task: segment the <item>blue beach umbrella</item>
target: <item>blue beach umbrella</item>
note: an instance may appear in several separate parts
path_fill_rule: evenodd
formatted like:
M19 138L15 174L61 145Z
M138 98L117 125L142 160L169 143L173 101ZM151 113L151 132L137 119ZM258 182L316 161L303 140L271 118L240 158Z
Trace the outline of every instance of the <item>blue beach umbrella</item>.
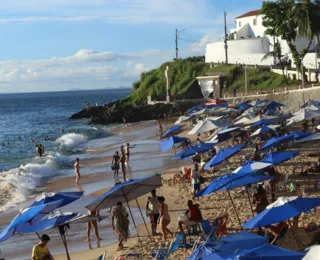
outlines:
M231 260L302 260L305 255L305 254L302 253L289 250L276 246L269 244L264 244L264 245L240 252L222 259Z
M320 140L320 132L318 132L313 134L312 134L308 136L297 141L295 142L298 143L302 143L311 142L309 141L315 142L319 140Z
M268 125L273 123L278 119L262 119L258 121L253 124L252 123L252 127L256 127L262 125Z
M260 162L270 163L276 165L276 164L280 164L288 160L290 160L295 157L299 155L299 153L297 152L285 151L287 152L280 152L270 153L265 156Z
M6 241L7 240L13 236L17 229L19 227L25 224L26 223L33 224L37 222L43 218L43 217L52 212L61 205L62 201L61 200L55 202L38 206L24 209L20 212L0 234L0 242Z
M180 134L178 133L182 132L182 128L186 125L175 125L173 126L166 131L162 136L161 138L165 138L169 137L173 135Z
M294 136L293 134L289 134L289 135L282 136L280 137L272 138L266 142L264 146L259 150L259 153L266 151L272 148L274 148L283 143L287 142L292 141L294 140Z
M213 167L227 160L234 155L238 153L247 146L244 144L240 144L242 145L234 146L220 150L204 167L205 170L207 170L211 167Z
M274 165L271 163L267 163L259 161L255 161L251 160L246 162L241 166L239 167L231 173L240 174L250 174L258 172L271 167Z
M35 199L34 203L30 206L32 207L46 204L50 203L60 200L63 202L58 206L61 207L62 207L71 203L75 201L76 200L80 199L84 192L51 192L49 193L45 193Z
M299 198L295 196L293 197L282 197L278 198L275 202L267 206L267 208L263 211L243 224L244 228L252 229L271 225L289 219L309 210L315 208L320 205L320 198Z
M266 105L266 108L270 109L274 109L272 110L279 108L277 107L282 107L286 105L273 101L269 103Z
M172 136L164 140L159 143L159 147L161 148L162 152L164 152L168 150L173 147L174 144L181 143L186 141L190 139L182 137L176 136Z
M262 127L258 129L253 133L249 136L252 137L257 136L264 133L275 130L276 129L280 127L280 125L262 125Z
M172 159L177 159L175 160L181 159L179 160L186 159L187 159L194 155L206 152L210 150L215 144L216 143L203 143L199 144L196 144L192 146L173 156Z
M308 132L302 132L296 131L298 132L293 132L292 135L294 136L294 140L298 140L312 135L312 133Z
M257 173L255 174L226 174L217 178L202 190L195 194L195 198L211 194L217 191L220 191L233 189L237 188L251 184L273 179L275 177L262 173Z

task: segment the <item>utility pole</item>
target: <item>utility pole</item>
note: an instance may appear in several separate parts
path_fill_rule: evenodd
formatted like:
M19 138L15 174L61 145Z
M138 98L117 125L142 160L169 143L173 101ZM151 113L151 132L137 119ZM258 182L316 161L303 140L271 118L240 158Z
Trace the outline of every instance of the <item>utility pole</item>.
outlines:
M225 35L224 39L225 55L225 63L228 64L228 46L227 39L228 41L227 36L227 12L224 12L224 31Z
M175 38L176 53L176 60L178 60L178 43L179 35L185 30L183 29L182 31L178 31L178 29L176 29Z
M247 76L247 65L245 65L245 94L247 94L248 87Z

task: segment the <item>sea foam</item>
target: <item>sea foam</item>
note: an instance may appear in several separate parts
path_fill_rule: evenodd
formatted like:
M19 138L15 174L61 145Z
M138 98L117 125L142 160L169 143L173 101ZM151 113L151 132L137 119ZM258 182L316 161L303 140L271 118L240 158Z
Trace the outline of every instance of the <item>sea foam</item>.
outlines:
M62 148L68 151L72 151L78 146L88 141L87 137L83 135L79 134L72 133L68 133L57 139L56 142L60 144L61 148Z

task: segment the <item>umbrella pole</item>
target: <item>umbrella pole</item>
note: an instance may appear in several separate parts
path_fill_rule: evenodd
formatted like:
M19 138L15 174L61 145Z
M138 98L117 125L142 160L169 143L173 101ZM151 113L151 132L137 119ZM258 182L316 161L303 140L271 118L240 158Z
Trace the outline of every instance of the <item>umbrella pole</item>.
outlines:
M63 231L59 228L63 228L64 227L60 227L58 228L61 238L62 241L66 251L66 255L68 260L71 260L68 250L67 243L66 241L65 234L63 234Z
M231 196L230 191L227 189L228 194L230 199L232 203L232 205L233 207L237 218L241 229L243 229L241 223L238 213L233 200Z
M254 217L254 213L251 201L251 197L248 189L247 187L246 190L248 197L249 202L252 213L253 218Z
M297 246L298 252L300 250L300 246L296 236L295 232L291 223L290 219L288 219L288 222L293 235L295 241Z
M150 238L151 236L148 228L144 217L140 207L139 203L137 199L135 199L139 209L141 215L144 222L145 227L147 232L149 236Z
M37 235L40 240L41 238L38 232L36 232Z
M141 241L137 227L134 219L132 213L127 197L126 195L125 197L126 201L129 211L131 218L133 222L135 228L137 232L138 240L141 246L142 246Z

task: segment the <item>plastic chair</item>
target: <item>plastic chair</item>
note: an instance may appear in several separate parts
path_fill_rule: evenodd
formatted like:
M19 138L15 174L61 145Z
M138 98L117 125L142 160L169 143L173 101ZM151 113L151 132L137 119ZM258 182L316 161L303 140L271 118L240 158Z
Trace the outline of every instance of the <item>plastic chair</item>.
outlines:
M216 228L215 226L210 224L209 220L205 220L201 222L201 226L203 233L198 239L196 243L194 243L192 250L192 251L196 248L197 248L199 244L201 244L202 241L204 241L204 245L206 245L209 241L213 239L215 240L217 239L216 232Z
M171 253L175 252L178 248L180 245L180 241L184 239L184 237L183 233L179 233L177 237L174 240L173 238L169 246L163 246L165 247L160 246L157 251L152 253L152 258L155 259L167 259Z

